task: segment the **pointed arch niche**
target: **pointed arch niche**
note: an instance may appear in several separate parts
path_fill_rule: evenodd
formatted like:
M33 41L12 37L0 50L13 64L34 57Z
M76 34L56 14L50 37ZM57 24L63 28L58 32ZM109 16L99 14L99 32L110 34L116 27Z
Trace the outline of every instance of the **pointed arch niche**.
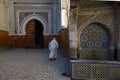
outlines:
M111 41L109 30L103 25L99 23L90 23L92 24L88 24L82 31L82 32L79 37L79 45L81 48L80 52L79 50L80 54L80 58L93 59L109 59L109 55L110 55L108 51L109 51L109 48Z

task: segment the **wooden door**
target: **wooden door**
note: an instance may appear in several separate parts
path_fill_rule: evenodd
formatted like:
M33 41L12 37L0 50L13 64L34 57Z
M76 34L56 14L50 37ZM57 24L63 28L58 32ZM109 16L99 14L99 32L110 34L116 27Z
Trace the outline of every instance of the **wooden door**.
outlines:
M35 20L30 20L32 21L29 21L26 27L26 45L25 43L26 48L35 48Z

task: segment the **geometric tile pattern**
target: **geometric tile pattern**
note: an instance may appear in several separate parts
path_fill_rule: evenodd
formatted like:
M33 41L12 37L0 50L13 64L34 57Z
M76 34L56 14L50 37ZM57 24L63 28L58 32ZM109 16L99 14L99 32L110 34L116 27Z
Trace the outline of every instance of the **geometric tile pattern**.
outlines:
M80 61L82 62L76 61L77 62L73 61L75 62L71 62L71 68L72 74L71 72L72 76L71 75L72 79L81 79L86 80L86 79L90 80L88 79L93 80L120 80L120 62L114 63L108 63L110 62L106 63L108 62L101 63L97 62L99 63L95 62L97 63L88 62L84 62Z
M109 40L110 42L109 37L109 36L108 32L104 29L102 25L95 23L93 23L89 25L82 31L82 33L80 37L81 48L84 49L95 49L108 48L109 44Z
M110 70L110 76L111 80L120 80L120 67L118 66L114 66L116 67L111 67Z
M87 64L75 64L77 65L72 65L73 68L71 69L75 69L71 71L76 74L72 74L72 75L77 77L77 78L81 77L82 79L87 78L91 77L90 76L90 70L91 68L89 67L92 67ZM78 68L78 66L79 66L79 67Z
M58 52L58 56L56 61L50 61L49 58L49 50L47 49L7 49L9 50L1 51L0 52L0 80L70 80L70 78L68 77L63 76L62 73L63 73L68 69L68 65L67 62L68 64L66 57L63 56L59 53L61 52Z
M92 79L98 79L96 80L100 79L101 80L106 79L107 75L106 70L106 65L102 64L92 64L91 67L92 65L91 74Z

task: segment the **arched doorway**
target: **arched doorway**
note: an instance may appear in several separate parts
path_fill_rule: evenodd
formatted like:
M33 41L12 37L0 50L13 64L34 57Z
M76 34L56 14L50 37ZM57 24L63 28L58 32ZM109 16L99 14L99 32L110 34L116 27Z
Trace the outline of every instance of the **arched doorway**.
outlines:
M80 44L82 51L81 49L80 57L82 58L97 59L109 59L108 46L109 48L110 42L110 36L107 29L101 24L97 23L94 23L90 24L84 28L80 37Z
M43 26L41 22L35 19L31 20L27 23L26 28L26 39L25 37L26 42L25 47L28 48L43 48L43 44L44 46L43 41L44 41L43 38Z

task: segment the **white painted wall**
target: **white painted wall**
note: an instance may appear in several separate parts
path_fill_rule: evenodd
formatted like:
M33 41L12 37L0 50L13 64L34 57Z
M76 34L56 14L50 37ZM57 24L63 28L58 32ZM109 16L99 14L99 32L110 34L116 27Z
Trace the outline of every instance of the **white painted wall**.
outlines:
M8 22L9 24L8 17L8 8L4 6L3 2L0 2L0 30L7 31L8 31Z
M66 9L62 9L62 17L61 15L62 21L62 28L67 28L68 24L68 19L67 10Z
M62 28L67 28L68 26L68 19L69 15L68 17L69 11L69 3L70 5L69 0L61 0L61 24Z

